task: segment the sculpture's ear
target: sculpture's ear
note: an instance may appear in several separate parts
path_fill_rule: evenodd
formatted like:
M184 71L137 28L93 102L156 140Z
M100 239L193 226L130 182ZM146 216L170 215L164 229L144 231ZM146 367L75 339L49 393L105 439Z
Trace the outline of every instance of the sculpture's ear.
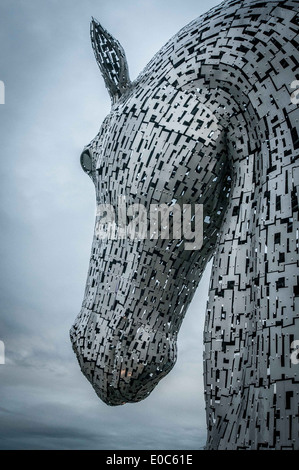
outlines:
M130 81L127 62L124 50L120 43L115 39L92 17L91 26L91 40L96 59L104 79L107 88L111 97L112 104L116 102L123 93L127 90L130 85Z

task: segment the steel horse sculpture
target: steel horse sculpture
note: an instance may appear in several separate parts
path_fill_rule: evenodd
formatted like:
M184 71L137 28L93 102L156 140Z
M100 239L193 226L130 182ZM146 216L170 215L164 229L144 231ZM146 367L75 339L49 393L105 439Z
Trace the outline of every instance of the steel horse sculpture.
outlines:
M204 372L208 435L206 449L299 449L299 363L296 347L299 343L298 186L299 178L298 101L292 85L299 79L298 0L242 1L231 0L224 2L182 29L158 52L135 81L131 82L123 47L94 19L91 24L91 39L96 58L112 100L112 107L98 134L81 154L81 166L94 182L97 204L109 204L116 207L121 198L126 198L126 204L141 204L146 207L153 203L202 204L204 213L202 249L187 251L177 239L145 238L136 241L128 238L100 238L95 230L86 289L82 309L71 330L71 340L82 370L100 398L110 406L143 400L175 364L177 352L176 340L182 321L208 261L213 258L213 262L204 332Z

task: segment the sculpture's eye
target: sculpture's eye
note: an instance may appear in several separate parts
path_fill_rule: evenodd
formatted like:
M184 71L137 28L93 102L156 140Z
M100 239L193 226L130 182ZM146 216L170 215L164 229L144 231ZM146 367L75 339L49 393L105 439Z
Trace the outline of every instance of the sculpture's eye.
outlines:
M81 154L80 161L82 168L85 172L89 174L92 170L92 158L90 153L89 150L86 150Z

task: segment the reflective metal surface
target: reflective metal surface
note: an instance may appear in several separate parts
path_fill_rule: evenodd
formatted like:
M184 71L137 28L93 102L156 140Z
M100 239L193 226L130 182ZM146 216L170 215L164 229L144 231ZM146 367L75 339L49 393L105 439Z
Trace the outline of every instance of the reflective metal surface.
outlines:
M171 369L176 361L178 331L208 260L214 257L204 333L204 374L208 432L207 449L299 449L298 424L298 363L294 354L294 346L299 339L298 202L298 103L291 98L293 82L299 79L298 28L298 1L246 1L226 1L186 26L163 47L134 82L130 81L124 52L119 43L93 19L91 27L92 46L112 100L112 108L95 139L85 148L81 160L83 168L94 181L97 203L118 206L121 197L129 204L142 204L146 207L153 203L204 204L204 241L201 250L186 251L176 239L99 239L96 223L85 295L81 311L71 330L72 343L82 370L101 399L111 406L144 399Z

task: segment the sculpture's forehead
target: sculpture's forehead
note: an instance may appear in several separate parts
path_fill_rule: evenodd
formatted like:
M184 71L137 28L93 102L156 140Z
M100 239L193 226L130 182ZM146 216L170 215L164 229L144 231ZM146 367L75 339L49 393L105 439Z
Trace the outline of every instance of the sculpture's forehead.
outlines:
M136 83L128 94L113 107L110 113L103 122L99 132L93 143L99 148L105 148L108 144L112 150L111 141L116 142L120 145L124 145L126 136L129 140L125 143L127 147L141 131L147 138L153 134L153 129L161 128L160 136L162 131L184 135L195 141L208 142L212 134L220 130L218 121L209 108L196 94L190 92L177 89L165 80L155 85L151 82Z

